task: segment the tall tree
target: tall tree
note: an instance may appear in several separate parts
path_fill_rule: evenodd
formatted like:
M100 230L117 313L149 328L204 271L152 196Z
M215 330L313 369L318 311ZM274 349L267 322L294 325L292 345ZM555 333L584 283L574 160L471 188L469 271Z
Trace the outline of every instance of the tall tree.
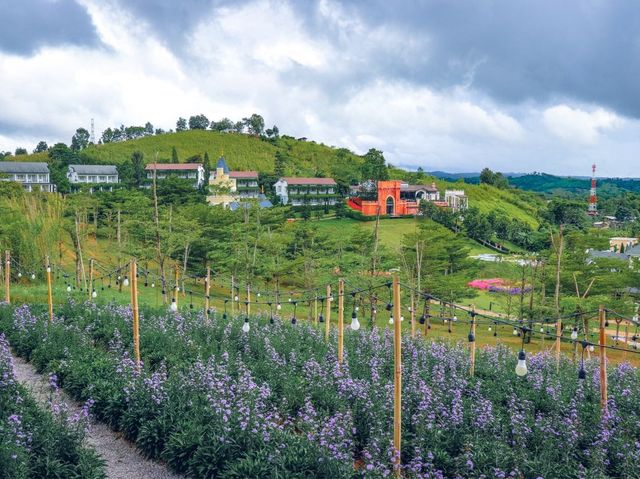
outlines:
M189 118L189 128L193 130L194 129L206 130L209 126L210 123L207 117L203 113L198 115L194 115Z
M178 132L187 130L187 120L181 117L177 120L176 125L176 131Z
M179 163L178 155L175 146L173 148L172 146L171 163L172 163L176 164Z
M84 128L78 128L72 138L71 145L71 149L74 151L79 151L84 149L88 146L90 135L88 131Z
M47 141L40 141L37 145L35 149L34 148L34 153L38 153L47 151L48 150L48 146L46 142Z
M254 113L248 118L243 118L243 122L247 129L249 134L257 136L262 135L264 131L265 122L262 116Z
M372 148L365 154L363 166L362 167L362 176L363 180L387 180L389 176L385 158L382 151Z

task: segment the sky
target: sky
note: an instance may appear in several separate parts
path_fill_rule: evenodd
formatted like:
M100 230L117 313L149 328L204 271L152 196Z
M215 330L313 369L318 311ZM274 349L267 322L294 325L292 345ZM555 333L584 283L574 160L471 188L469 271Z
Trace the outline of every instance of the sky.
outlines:
M486 166L502 172L542 172L586 176L595 162L600 176L640 176L640 8L635 0L456 0L306 0L0 0L0 151L24 147L31 151L40 140L69 143L77 127L89 128L93 117L97 136L108 127L151 123L157 128L174 129L177 118L203 113L212 121L227 117L236 120L258 113L283 133L365 153L370 147L382 150L389 163L406 168L458 172L478 171Z

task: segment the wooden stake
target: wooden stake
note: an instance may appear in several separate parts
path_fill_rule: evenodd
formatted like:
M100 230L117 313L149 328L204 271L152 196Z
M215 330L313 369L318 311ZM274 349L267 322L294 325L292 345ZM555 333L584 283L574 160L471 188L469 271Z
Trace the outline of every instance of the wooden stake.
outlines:
M53 324L53 308L52 291L51 268L51 264L48 255L46 258L46 271L48 291L48 300L49 320L49 324Z
M608 391L607 376L607 372L606 368L607 364L606 353L606 337L605 328L606 314L604 306L600 304L599 309L599 325L600 333L599 337L600 357L600 381L601 403L601 408L605 411L607 408Z
M402 368L401 345L401 302L399 279L397 275L394 275L393 282L393 292L394 302L393 306L394 322L394 431L393 435L394 453L394 468L396 477L400 477L401 473L401 427L402 397L401 393L402 385Z
M325 325L325 341L329 340L330 329L331 311L331 286L327 284L326 291L326 302Z
M132 301L133 323L133 330L134 352L136 364L139 369L140 367L141 360L140 353L139 321L138 294L137 267L136 261L134 258L131 262L131 279Z
M231 304L231 316L233 319L234 314L235 302L234 300L235 296L235 278L233 274L231 277L231 298L230 296Z
M624 361L625 359L626 361L629 348L629 329L628 331L629 326L628 322L625 322L625 349L623 357Z
M471 309L472 313L471 322L471 332L474 340L470 344L470 375L474 377L475 371L476 345L476 339L475 341L476 333L475 305L472 305Z
M313 322L314 326L317 326L318 322L318 302L317 293L314 299L314 315Z
M556 323L556 340L555 344L556 364L557 370L559 370L560 363L561 345L561 340L562 328L561 321L558 320Z
M410 319L411 329L411 338L415 338L416 329L415 318L415 298L413 290L411 293L410 305L411 309L410 313L411 313Z
M89 280L88 297L90 302L92 301L93 297L92 295L93 291L93 287L94 265L94 260L92 257L89 261Z
M248 317L250 315L251 307L251 288L249 284L247 284L247 305L246 309L247 315Z
M11 258L10 251L6 249L5 254L5 272L4 270L5 276L5 300L7 304L10 304L10 280Z
M211 271L209 266L207 266L207 269L205 283L205 318L208 322L209 318L210 298L210 281Z
M424 313L426 317L425 319L424 328L424 337L426 338L428 334L429 327L431 318L430 319L431 305L431 299L427 298L426 300Z
M344 350L344 279L339 279L338 304L338 363L342 364L343 360Z

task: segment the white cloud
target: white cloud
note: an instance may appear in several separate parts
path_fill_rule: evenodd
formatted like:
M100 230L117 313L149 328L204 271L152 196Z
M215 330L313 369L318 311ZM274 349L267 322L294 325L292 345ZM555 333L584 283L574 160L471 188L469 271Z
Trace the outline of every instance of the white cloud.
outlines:
M587 144L592 144L596 143L603 132L622 126L624 122L621 118L609 111L599 108L589 111L578 108L573 108L565 104L561 104L546 109L543 113L543 120L545 125L552 134L566 141Z

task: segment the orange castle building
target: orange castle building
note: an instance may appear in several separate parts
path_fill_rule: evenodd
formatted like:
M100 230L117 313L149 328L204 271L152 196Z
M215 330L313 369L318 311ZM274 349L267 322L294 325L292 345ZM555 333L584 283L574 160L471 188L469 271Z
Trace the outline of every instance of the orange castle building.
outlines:
M418 211L418 201L405 199L401 198L401 189L402 181L378 181L377 186L377 200L363 200L357 197L353 197L348 200L348 206L355 210L359 211L366 216L374 216L378 214L385 216L394 216L415 215Z

